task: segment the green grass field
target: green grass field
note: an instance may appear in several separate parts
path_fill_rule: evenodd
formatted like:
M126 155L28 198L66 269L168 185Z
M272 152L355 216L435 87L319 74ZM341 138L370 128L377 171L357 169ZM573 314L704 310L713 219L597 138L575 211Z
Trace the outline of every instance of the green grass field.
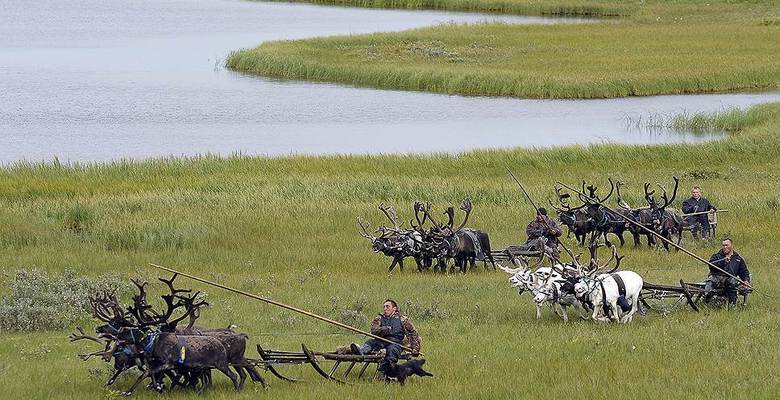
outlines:
M238 71L287 79L335 82L357 86L482 96L509 96L531 98L596 98L764 89L777 89L780 78L780 40L780 8L769 2L650 2L646 4L606 2L551 2L508 1L502 4L524 7L557 8L569 3L572 8L611 7L626 8L626 18L590 24L534 25L483 24L475 25L443 25L402 32L267 42L256 48L237 51L228 58L227 67ZM452 9L492 9L493 2L442 1L431 3L408 3L412 6ZM381 4L404 7L405 2ZM512 12L499 6L496 11ZM366 5L360 1L349 4ZM591 14L611 14L606 11Z
M720 118L692 116L678 124L710 123L720 127L739 127L725 140L697 145L630 146L617 145L571 146L545 150L474 151L458 155L172 159L92 165L22 164L0 169L0 257L3 293L7 293L11 277L18 268L36 268L55 273L70 269L93 278L107 272L153 280L158 275L146 263L160 263L297 306L365 328L386 297L396 298L423 335L423 351L436 378L410 380L406 387L363 381L349 387L326 383L302 366L288 372L306 378L306 383L288 384L267 376L272 386L265 392L252 385L237 395L221 375L203 398L481 398L718 398L769 399L778 396L778 285L775 267L780 260L774 236L779 225L780 105L774 104ZM475 206L471 225L488 231L495 249L522 242L524 228L533 212L504 170L510 167L540 203L553 196L553 180L576 183L583 179L605 186L607 176L625 181L628 202L639 205L643 181L670 183L673 174L682 178L682 196L696 183L717 206L732 210L722 216L720 235L731 235L750 268L758 291L747 309L738 311L712 310L640 317L627 327L580 321L566 324L546 310L542 321L535 321L531 299L509 288L505 273L480 270L464 275L420 274L412 268L387 274L388 259L370 253L368 242L358 235L355 217L363 216L376 225L385 221L376 206L381 202L397 206L400 216L410 219L412 202L424 198L440 208L470 196ZM0 333L0 380L5 398L106 398L119 394L103 386L109 368L101 361L80 362L75 354L94 348L87 343L67 343L67 330ZM354 334L194 282L191 287L206 291L213 308L204 312L202 323L213 326L235 324L266 348L297 350L302 342L322 351L363 338ZM639 272L647 281L701 280L707 268L681 253L625 247L623 267ZM690 249L706 257L718 249L718 243L690 243ZM132 379L126 376L112 390L126 389ZM181 391L164 397L181 399L195 394ZM160 398L141 389L137 398ZM85 320L82 325L91 329L96 323Z

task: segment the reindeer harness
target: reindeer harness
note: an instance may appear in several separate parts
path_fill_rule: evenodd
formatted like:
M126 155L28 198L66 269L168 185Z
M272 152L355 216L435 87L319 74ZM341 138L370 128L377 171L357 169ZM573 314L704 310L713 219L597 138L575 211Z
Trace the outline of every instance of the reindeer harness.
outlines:
M625 284L621 277L618 274L614 273L609 275L615 282L618 288L618 297L617 302L619 307L625 312L629 311L631 309L631 305L627 302L626 297L626 289ZM603 279L598 279L601 290L602 298L602 306L605 316L609 317L611 313L611 308L608 303L606 297L606 291L603 284Z
M144 352L149 353L151 353L155 345L158 334L158 332L151 332L149 336L149 340L145 346L144 347Z
M468 230L463 230L464 234L468 236L472 241L474 246L475 255L475 259L476 258L480 260L485 258L485 255L481 247L479 239L476 234L472 231Z

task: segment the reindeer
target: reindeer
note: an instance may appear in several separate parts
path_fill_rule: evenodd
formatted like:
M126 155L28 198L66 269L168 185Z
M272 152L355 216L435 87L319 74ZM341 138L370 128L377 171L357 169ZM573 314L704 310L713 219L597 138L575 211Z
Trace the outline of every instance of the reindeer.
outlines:
M615 186L611 178L607 178L610 184L610 192L603 198L598 197L596 193L598 188L592 185L586 186L590 197L579 196L583 203L587 204L586 213L592 222L593 232L591 239L591 245L595 243L599 237L603 236L605 240L608 240L608 233L612 233L618 236L621 248L625 243L623 233L627 228L624 216L609 210L600 204L605 203L613 194ZM582 194L586 191L585 182L583 180L582 187Z
M647 208L632 208L623 198L619 189L625 184L621 181L616 182L617 204L622 209L617 211L626 218L624 219L630 220L645 226L648 230L640 228L634 224L628 224L627 228L633 237L635 247L639 247L641 245L640 238L641 235L645 235L647 240L648 246L655 246L655 236L648 231L653 229L653 223L652 212Z
M580 246L583 246L587 235L593 231L592 221L583 209L588 203L584 203L577 207L572 209L568 203L569 193L561 193L561 188L556 184L554 188L558 199L559 206L554 205L549 199L548 201L552 208L556 210L560 221L564 225L568 227L567 238L574 232L576 240Z
M489 260L495 269L496 265L492 256L488 235L482 231L471 229L464 229L473 208L471 201L467 198L462 203L460 208L465 214L463 221L456 229L454 225L454 208L450 207L443 213L449 217L446 224L439 224L430 213L430 205L426 206L424 211L427 218L433 224L429 234L438 261L437 266L442 273L446 270L446 263L449 258L454 259L454 264L450 269L451 274L458 267L462 273L465 273L469 260L473 268L477 258Z
M419 272L426 268L426 264L423 259L423 248L424 244L422 234L416 229L402 229L398 222L396 210L392 207L387 207L383 204L379 204L379 208L390 221L393 225L392 227L380 226L377 231L381 236L375 237L369 233L368 224L360 218L358 218L358 224L361 229L360 234L371 241L372 245L372 250L376 253L381 253L392 258L388 271L391 272L397 264L403 272L403 258L410 257L414 258Z
M81 356L85 359L93 355L102 355L107 362L112 356L115 360L115 373L106 384L110 385L125 370L137 366L142 372L141 376L125 394L130 395L137 385L147 377L152 377L152 386L161 391L163 387L162 376L168 376L175 387L184 377L184 384L195 387L199 382L203 384L201 390L211 383L210 369L215 368L226 374L238 389L242 387L248 372L253 381L266 385L255 367L244 356L248 336L236 333L230 329L207 329L194 325L202 307L209 305L204 301L198 300L200 293L191 294L190 290L176 289L173 284L177 274L170 279L159 279L168 286L170 292L162 296L167 308L163 313L156 312L146 301L145 282L133 281L140 293L133 297L133 305L125 312L114 295L102 294L89 298L96 318L108 323L97 328L98 338L87 337L79 327L80 335L71 334L71 341L85 339L106 342L106 351ZM176 309L185 309L179 317L173 317ZM177 324L187 319L189 323L183 327ZM237 371L238 377L229 370L231 366Z
M489 238L488 234L480 230L468 228L462 228L456 231L461 238L466 236L470 239L473 246L463 246L461 257L464 257L462 268L466 268L466 262L470 263L472 269L475 268L476 259L481 259L486 267L489 260L494 270L497 268L492 256ZM454 225L454 216L455 212L453 207L449 207L444 211L448 218L447 225L451 231ZM465 226L472 207L470 200L466 199L460 209L465 211L464 206L469 209L461 226ZM460 241L464 243L462 239Z
M676 243L679 246L682 240L683 219L674 209L666 208L673 202L676 197L679 181L678 177L673 177L675 184L671 199L669 199L666 189L662 185L658 185L662 192L663 204L659 205L654 196L655 190L649 192L650 183L644 183L645 198L649 205L653 223L653 230L669 241L673 241L673 236L677 237ZM668 251L669 247L668 242L663 241L664 248Z
M643 285L643 280L637 273L630 271L624 271L602 274L592 278L595 273L584 275L574 288L577 298L583 302L589 302L593 307L592 320L605 322L616 321L623 323L631 322L633 316L639 308L639 295Z
M537 288L533 290L534 296L534 300L537 310L537 319L541 319L541 309L543 304L547 303L555 313L561 315L565 322L568 322L568 316L567 307L574 307L581 319L586 319L580 307L581 303L577 298L574 288L583 275L582 271L582 267L579 261L579 255L576 255L571 265L559 265L560 272L554 271L545 281L532 283ZM619 267L622 257L618 257L616 247L607 241L606 246L610 247L612 251L612 256L605 264L599 265L597 254L599 244L592 245L589 249L591 253L590 267L590 271L594 271L605 270L613 260L617 260L613 271ZM560 308L560 314L556 308Z

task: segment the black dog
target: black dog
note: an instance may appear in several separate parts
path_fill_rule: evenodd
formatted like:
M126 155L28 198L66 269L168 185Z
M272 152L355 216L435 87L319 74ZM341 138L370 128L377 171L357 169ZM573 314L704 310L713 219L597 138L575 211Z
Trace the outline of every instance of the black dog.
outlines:
M434 375L424 370L421 366L425 363L425 359L414 359L394 366L393 365L386 375L389 378L396 378L400 384L404 385L407 377L413 375L417 375L422 377L427 376L434 376Z

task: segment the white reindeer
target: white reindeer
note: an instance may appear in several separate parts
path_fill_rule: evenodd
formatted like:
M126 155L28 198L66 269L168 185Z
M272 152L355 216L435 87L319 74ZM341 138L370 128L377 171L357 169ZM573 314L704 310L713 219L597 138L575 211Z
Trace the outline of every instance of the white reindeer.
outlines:
M533 298L536 308L536 318L541 319L541 310L545 302L549 302L552 309L555 313L560 315L568 322L568 316L565 307L571 305L568 298L564 300L552 295L560 286L565 280L560 273L568 268L556 263L555 267L540 267L535 271L527 266L516 268L507 268L499 265L499 268L510 275L509 281L511 287L518 288L520 295L525 291L529 291L533 294ZM562 313L559 313L555 306L557 304L562 305ZM550 286L553 282L557 282L557 286ZM578 313L582 314L577 307ZM571 300L576 302L576 298Z
M594 278L585 275L575 286L576 297L581 300L589 300L593 306L592 319L605 322L616 321L623 323L632 321L633 316L639 307L639 295L643 285L643 280L640 275L632 271L620 271L613 274L602 274ZM613 275L619 275L625 286L625 301L631 305L631 309L625 313L618 304L619 292L618 284Z
M562 287L567 281L563 278L554 278L534 291L535 294L534 299L537 309L537 319L541 319L541 307L546 301L555 313L561 315L564 321L568 323L568 307L573 306L581 319L587 319L583 313L579 302L574 294L564 292ZM560 309L560 313L557 311L556 306Z
M563 318L565 322L568 322L568 307L573 306L581 319L586 319L580 306L580 302L577 298L576 293L572 292L574 282L569 282L566 277L578 277L580 280L584 275L582 270L582 266L579 260L580 255L575 255L571 265L566 265L556 264L550 275L545 280L533 284L534 299L537 309L537 319L541 319L541 307L545 302L549 304L552 310ZM606 245L612 248L611 256L605 264L599 266L597 252L599 246L592 247L590 264L591 270L591 274L595 274L597 271L606 269L612 261L617 260L616 268L618 267L622 258L617 256L617 248L612 244L607 241Z

